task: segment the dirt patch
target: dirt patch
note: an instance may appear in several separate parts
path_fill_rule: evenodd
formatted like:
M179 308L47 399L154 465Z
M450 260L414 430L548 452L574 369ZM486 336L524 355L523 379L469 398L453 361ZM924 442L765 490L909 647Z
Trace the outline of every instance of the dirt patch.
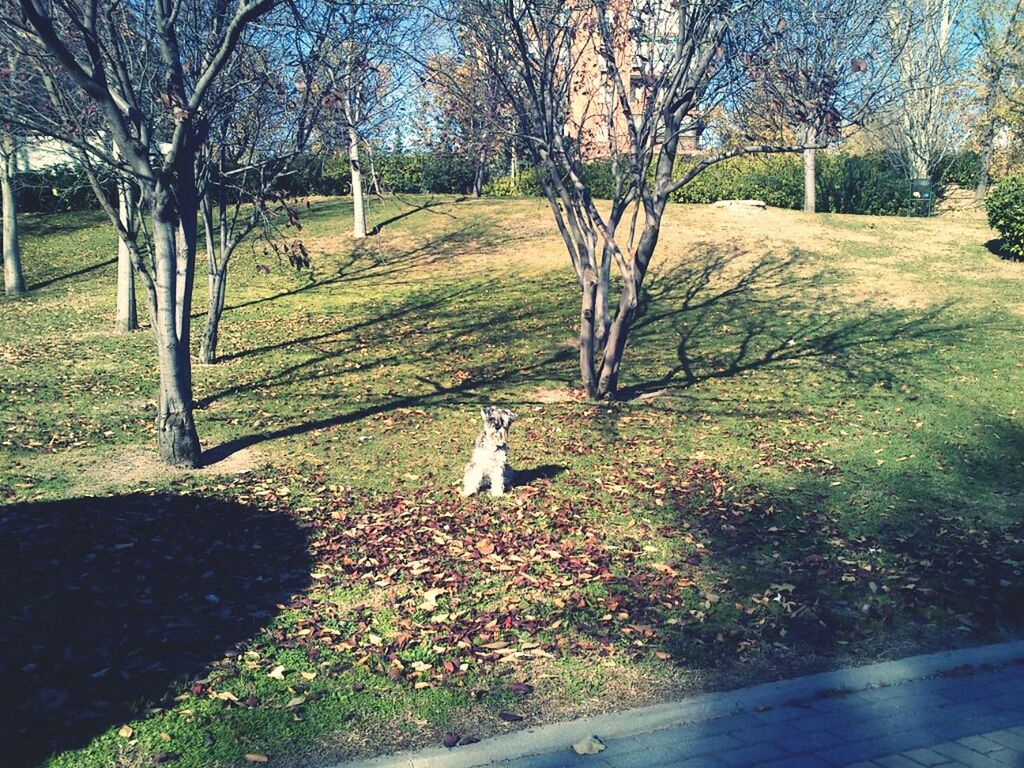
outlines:
M129 446L112 455L79 459L80 475L84 486L115 486L134 485L171 480L187 476L215 476L241 474L252 470L266 463L267 459L255 447L244 448L210 465L193 470L181 469L168 466L161 461L153 447Z
M542 388L536 391L531 397L531 401L539 403L550 404L570 402L581 402L586 399L585 392L581 389L577 389L562 387L560 388Z

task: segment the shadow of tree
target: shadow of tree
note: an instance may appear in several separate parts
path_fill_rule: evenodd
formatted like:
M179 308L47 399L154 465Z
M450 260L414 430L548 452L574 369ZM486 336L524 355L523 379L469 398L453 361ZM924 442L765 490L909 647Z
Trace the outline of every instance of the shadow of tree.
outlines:
M94 736L174 694L173 686L202 671L271 620L279 605L308 585L310 567L305 536L288 517L220 499L189 496L137 494L10 505L0 510L0 677L5 683L6 712L0 723L0 736L5 746L4 765L33 766L54 752L81 746Z
M642 301L634 331L634 344L664 348L663 338L676 337L675 362L660 376L623 389L624 400L672 386L690 387L711 379L730 378L765 367L816 358L833 371L864 384L874 383L905 363L913 368L912 354L922 344L957 340L968 328L967 324L941 321L953 304L946 303L920 311L889 309L846 301L825 275L809 266L809 257L795 250L785 257L766 256L751 263L739 252L712 251L706 258L680 265L656 276Z
M642 378L622 390L624 400L669 387L692 387L708 380L729 378L767 367L813 359L865 388L915 369L915 352L924 345L955 342L966 330L964 323L943 321L949 304L918 311L887 309L840 302L825 277L808 269L801 253L751 260L716 251L656 276L643 302L625 361L625 377ZM343 424L399 408L435 406L487 391L522 389L554 380L570 380L577 351L565 344L546 354L536 347L538 335L550 339L564 308L560 295L572 288L558 285L545 293L525 284L515 291L496 292L490 280L465 280L411 291L382 309L346 325L301 336L292 336L254 348L237 356L303 346L313 352L275 372L250 381L237 382L198 401L201 408L238 394L284 392L337 376L347 356L360 352L358 371L374 382L379 368L403 363L427 366L431 375L415 377L429 389L421 393L371 392L372 403L354 409L331 395L324 396L326 409L337 401L343 412L236 439L212 449L207 455L212 463L253 444ZM436 370L467 368L465 380L445 384L434 375ZM485 356L491 350L498 351L493 362L472 366L466 358ZM675 360L668 361L666 339L676 337ZM429 333L407 333L409 327L434 329ZM642 376L661 367L663 372L645 381Z
M34 290L49 286L55 283L74 278L97 271L105 267L115 264L118 261L115 257L68 273L48 278L29 285L28 290Z
M640 636L683 666L731 665L742 658L771 662L772 675L781 676L825 667L849 650L867 656L892 654L894 648L928 650L1018 636L1024 628L1024 520L1019 515L1024 488L1019 468L1024 460L1024 429L993 414L978 414L973 454L965 457L959 446L946 443L929 447L939 461L935 473L907 467L880 481L887 502L884 515L860 515L861 490L834 484L834 466L800 456L803 480L785 490L755 486L707 461L659 467L653 475L664 480L658 496L633 500L641 509L661 499L666 513L657 517L656 531L676 544L669 557L652 568L649 556L623 547L602 596L580 604L574 619L579 630L600 644L620 642L629 653L629 639ZM980 515L969 502L987 496L1003 497L1008 515L1003 519ZM949 484L938 488L935 475L944 474ZM788 445L787 461L793 461L794 448ZM622 621L608 620L621 610Z

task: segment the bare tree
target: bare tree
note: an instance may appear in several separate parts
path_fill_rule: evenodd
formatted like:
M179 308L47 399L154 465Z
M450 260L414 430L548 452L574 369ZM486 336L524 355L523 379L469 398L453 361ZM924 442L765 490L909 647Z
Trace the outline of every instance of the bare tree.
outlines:
M26 289L22 266L17 211L17 155L19 148L20 133L10 120L14 113L17 92L25 88L19 69L17 51L12 48L6 52L5 61L0 67L0 214L0 235L2 242L4 289L7 296L20 296Z
M964 134L959 106L965 101L963 90L965 67L970 55L967 18L969 11L968 0L899 0L893 4L889 19L891 38L899 42L898 75L900 97L893 105L886 129L896 160L904 165L910 178L927 179L954 149Z
M362 151L367 142L400 114L410 86L417 84L414 69L408 65L407 55L423 32L417 4L398 0L322 0L306 13L308 33L325 40L322 69L312 86L321 94L333 117L326 116L320 129L321 139L326 146L345 149L348 157L353 205L353 236L358 239L366 236L365 184Z
M119 233L117 249L117 272L116 295L115 330L122 333L127 333L138 329L136 290L130 245ZM138 227L136 221L139 214L136 187L132 182L130 177L122 176L116 180L117 209L122 228L127 232L137 231ZM113 155L117 156L115 146Z
M322 65L324 38L306 34L301 7L291 4L292 15L275 17L273 25L260 25L240 47L228 70L222 73L212 107L207 110L209 140L197 155L201 216L205 238L208 286L208 307L199 355L200 363L216 363L220 321L224 312L229 261L250 235L294 266L309 266L306 251L299 239L282 236L300 227L296 210L279 188L297 156L307 152L310 139L325 107L310 85ZM296 25L289 34L282 34L283 26Z
M974 17L974 36L979 52L978 62L980 82L981 110L981 126L979 139L981 162L975 193L975 201L983 201L988 191L997 133L1004 120L1003 114L1010 100L1008 92L1016 82L1015 74L1024 62L1024 0L983 0Z
M234 54L249 25L272 9L275 0L220 0L210 3L193 0L148 0L127 4L114 0L18 0L18 13L6 13L0 21L0 41L31 60L35 72L46 85L50 105L44 110L26 102L13 121L36 135L49 135L81 151L96 187L95 168L110 168L116 175L129 176L138 187L142 211L136 230L125 224L116 207L99 190L97 197L130 252L133 265L146 290L147 305L156 336L160 376L157 442L160 457L169 464L192 467L200 462L201 450L193 415L191 362L189 353L192 291L194 282L199 194L196 177L196 157L207 141L209 127L204 115L211 91ZM95 132L96 121L117 147L117 156Z
M803 144L804 184L804 211L816 211L816 157L818 149L835 142L853 126L861 124L870 114L888 104L894 90L894 60L904 41L888 34L888 21L892 0L766 0L740 22L757 26L751 33L762 41L744 59L756 97L750 100L760 131L771 121L777 121L775 129L780 141L785 137Z
M639 4L612 0L464 0L447 9L458 28L476 36L490 76L514 111L581 288L579 358L581 381L591 398L611 398L617 394L624 351L645 278L658 244L663 216L671 194L716 162L750 152L799 151L802 145L734 144L709 154L678 176L674 174L681 140L699 127L703 112L728 106L743 68L736 65L747 50L736 19L755 9L756 3L730 0L651 0ZM582 170L585 160L602 155L609 160L615 185L609 204L595 202ZM609 307L613 290L619 291L614 312ZM621 289L612 282L613 267L621 279Z

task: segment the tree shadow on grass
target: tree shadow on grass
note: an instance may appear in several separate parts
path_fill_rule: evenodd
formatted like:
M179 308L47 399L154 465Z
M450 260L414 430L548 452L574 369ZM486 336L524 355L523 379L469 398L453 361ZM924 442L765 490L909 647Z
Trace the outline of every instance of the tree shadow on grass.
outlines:
M854 483L836 484L832 464L814 462L813 449L796 443L762 447L762 460L792 463L786 489L757 486L705 459L661 467L663 514L649 513L657 533L670 543L656 557L642 553L637 542L620 549L614 576L574 614L575 627L595 642L641 658L656 650L681 667L729 669L740 659L757 663L761 675L780 677L820 670L852 657L870 660L1018 637L1024 629L1024 521L1019 514L1024 488L1019 468L1024 459L1024 429L993 414L977 414L978 428L970 437L971 451L943 442L927 449L935 464L900 464L876 482L882 509L865 510L866 489ZM1009 515L981 514L980 501L999 508L1003 498ZM655 498L633 502L653 509Z
M394 279L408 275L417 267L436 266L480 247L496 247L510 240L512 235L497 233L477 221L469 221L454 230L438 234L402 251L385 254L380 249L374 236L359 242L332 267L334 273L317 279L311 272L306 283L284 291L230 305L225 309L232 311L274 302L334 287L340 287L368 280ZM253 350L246 350L222 358L226 360L253 354L266 350L259 348ZM193 314L197 318L206 315L203 310Z
M809 265L807 256L795 251L784 257L769 256L746 265L742 254L713 250L703 259L683 264L655 277L643 299L634 328L634 343L664 350L663 340L675 339L675 360L658 376L622 389L623 400L671 387L688 388L709 380L731 378L767 367L812 360L864 387L916 367L913 354L929 344L955 342L969 329L963 322L948 322L943 319L953 305L951 301L922 310L904 310L848 301L831 278Z
M61 275L55 276L29 285L28 290L35 290L46 287L55 283L81 276L101 269L105 267L113 265L118 261L116 257Z
M128 721L145 707L167 705L179 686L268 624L279 606L308 585L310 567L305 534L287 517L225 500L195 496L131 495L17 504L0 508L0 679L4 679L6 708L0 726L5 766L34 766L54 752L80 747L112 726Z

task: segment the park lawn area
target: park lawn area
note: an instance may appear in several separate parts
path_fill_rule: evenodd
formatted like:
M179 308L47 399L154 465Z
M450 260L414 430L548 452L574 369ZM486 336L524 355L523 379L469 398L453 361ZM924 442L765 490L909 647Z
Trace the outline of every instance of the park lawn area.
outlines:
M316 200L301 218L313 268L298 272L254 247L233 261L218 364L195 368L196 417L211 466L192 473L164 470L153 457L156 369L151 333L113 334L114 240L98 214L25 215L23 253L31 295L0 308L0 614L0 665L5 683L5 749L26 766L237 766L266 755L271 766L310 765L426 744L458 744L527 725L816 670L1021 635L1024 624L1024 435L1021 414L1024 266L998 258L980 214L922 220L676 206L670 210L624 368L621 401L588 403L576 389L576 284L544 203L537 200L466 200L437 196L374 201L370 218L378 233L353 245L346 200ZM507 497L460 499L456 488L485 404L513 407L512 460L520 479ZM205 288L199 274L194 324L200 334Z

